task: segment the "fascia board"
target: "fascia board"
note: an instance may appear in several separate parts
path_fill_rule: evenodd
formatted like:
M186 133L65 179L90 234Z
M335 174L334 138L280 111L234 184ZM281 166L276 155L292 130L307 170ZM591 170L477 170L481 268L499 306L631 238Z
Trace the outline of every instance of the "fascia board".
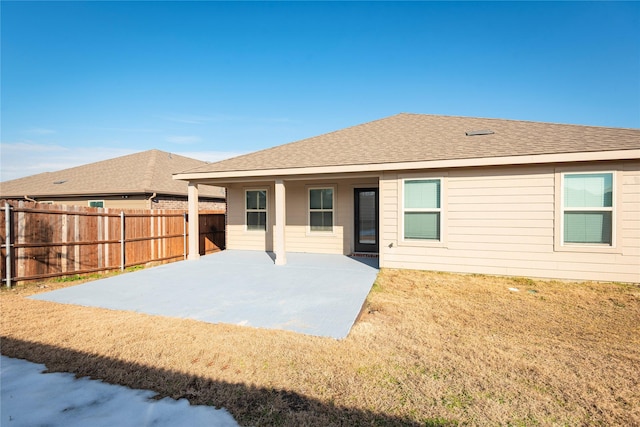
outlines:
M552 154L536 155L479 158L409 162L354 165L324 166L276 169L223 171L219 172L182 173L173 174L173 179L179 180L196 181L214 179L265 177L299 175L308 175L365 172L373 172L403 170L452 168L513 165L596 161L640 159L640 149L628 150Z
M81 197L79 198L88 197L109 197L126 195L127 196L134 196L145 195L145 192L134 192L129 191L125 192L104 192L94 193L90 192L86 193L64 193L60 192L54 193L32 193L17 195L4 195L0 196L0 197L10 199L22 199L25 195L31 198L68 198Z

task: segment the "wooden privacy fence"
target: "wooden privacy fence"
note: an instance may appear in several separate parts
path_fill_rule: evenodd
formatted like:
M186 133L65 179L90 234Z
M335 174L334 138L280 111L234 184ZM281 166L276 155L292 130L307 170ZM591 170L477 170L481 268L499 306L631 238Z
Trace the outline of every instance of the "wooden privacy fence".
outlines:
M184 210L158 210L93 208L76 206L51 205L26 201L2 200L0 204L0 232L2 260L1 269L3 283L10 287L12 282L41 279L119 269L151 262L165 262L187 258L188 216ZM225 248L225 214L221 211L199 211L199 251L201 255L219 251Z

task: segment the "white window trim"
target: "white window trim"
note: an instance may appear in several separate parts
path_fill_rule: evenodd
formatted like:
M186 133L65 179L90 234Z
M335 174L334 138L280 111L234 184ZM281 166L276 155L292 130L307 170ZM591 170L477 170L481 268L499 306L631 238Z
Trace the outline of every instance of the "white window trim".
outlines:
M554 250L560 252L579 252L620 253L621 251L617 245L617 237L620 231L620 225L618 219L618 214L621 206L620 197L622 193L617 175L617 171L607 167L591 167L587 169L574 167L556 168L556 202L555 217L556 221L554 245ZM612 207L578 208L571 208L566 210L573 212L584 211L597 211L612 212L612 229L611 244L585 243L564 243L564 215L565 211L564 200L564 178L566 174L573 175L604 174L602 173L608 173L612 174L612 187L613 191L612 200Z
M269 189L265 187L266 188L244 188L243 195L244 211L243 213L244 217L243 221L244 225L244 231L250 233L266 233L269 225ZM266 200L265 209L253 209L249 210L247 207L247 191L265 191ZM261 212L263 211L265 212L265 229L261 230L252 229L248 229L247 218L247 212Z
M105 201L103 200L88 200L88 202L87 206L90 207L91 207L91 203L94 202L101 202L102 204L102 208L106 207L105 206Z
M447 236L446 232L447 228L447 209L446 205L447 197L447 173L441 173L437 174L416 174L402 175L398 177L398 191L399 195L398 212L398 245L403 246L434 247L447 247ZM408 211L417 212L440 212L440 228L439 233L440 237L438 240L432 239L405 239L404 235L405 191L405 182L415 180L436 180L440 181L440 208L413 208Z
M306 229L306 235L319 236L335 236L337 212L337 186L334 184L330 184L326 185L320 185L306 186L306 195L307 193L306 202L307 222ZM331 231L327 231L311 230L311 223L310 192L312 190L317 190L320 189L333 189L333 204L332 202L333 209L315 210L316 212L331 211L333 215L332 227Z

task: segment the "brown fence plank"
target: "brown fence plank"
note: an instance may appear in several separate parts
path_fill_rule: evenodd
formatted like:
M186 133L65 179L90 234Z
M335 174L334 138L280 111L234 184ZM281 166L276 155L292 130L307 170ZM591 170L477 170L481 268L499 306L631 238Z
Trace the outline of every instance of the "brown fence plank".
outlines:
M125 266L141 265L152 261L168 262L184 258L186 219L185 210L127 210L73 206L48 205L26 201L2 200L0 204L1 209L8 203L12 206L11 219L13 265L12 270L12 281L22 281L116 269L120 267L121 251L121 224L120 211L125 213ZM206 254L225 249L225 211L200 211L200 254ZM7 249L4 245L0 251L2 255L1 277L6 281L6 269L5 264ZM0 210L0 238L5 245L4 210Z
M2 262L0 266L0 273L2 278L5 278L7 276L6 267L7 247L6 249L7 239L6 232L5 211L4 204L2 204L0 212L0 242L2 246L0 249L0 255L2 259ZM14 271L13 268L12 266L12 271Z

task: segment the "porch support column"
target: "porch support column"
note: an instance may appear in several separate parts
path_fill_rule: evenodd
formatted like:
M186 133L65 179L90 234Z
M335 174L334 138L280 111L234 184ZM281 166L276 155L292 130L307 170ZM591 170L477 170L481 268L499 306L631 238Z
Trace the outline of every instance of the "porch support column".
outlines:
M275 218L274 233L273 237L274 241L275 265L282 265L286 264L285 239L285 219L286 215L285 192L285 187L282 179L275 179Z
M196 260L200 258L199 249L199 227L198 184L190 181L188 184L188 233L189 237L188 250L188 260Z

